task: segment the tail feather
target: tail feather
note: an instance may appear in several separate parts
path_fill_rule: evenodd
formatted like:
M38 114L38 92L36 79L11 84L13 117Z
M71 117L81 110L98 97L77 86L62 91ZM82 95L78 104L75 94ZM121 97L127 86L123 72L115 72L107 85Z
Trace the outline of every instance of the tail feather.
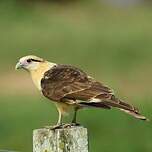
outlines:
M130 108L130 104L129 106L124 105L124 102L121 101L120 103L107 102L107 104L113 106L111 107L115 107L124 112L138 119L144 120L148 120L147 119L145 116L141 115L138 109L132 106Z
M97 102L93 102L93 99L92 101L88 103L89 102L85 103L87 102L80 103L87 106L97 107L100 108L111 109L113 107L117 108L122 111L138 119L143 120L148 120L145 116L141 115L138 109L131 105L127 103L120 100L113 95L109 96L108 98L104 98L103 100L103 96L101 97L100 95L100 100ZM97 98L99 99L99 95Z
M111 109L111 107L107 105L102 102L97 103L95 102L81 102L80 105L83 106L94 107L98 108Z
M107 104L113 106L111 107L115 107L124 112L138 119L143 120L148 120L145 116L141 115L138 109L135 107L127 103L120 100L113 95L112 95L109 101L105 101Z
M145 120L149 121L146 117L138 113L138 114L134 112L128 110L120 109L119 110L123 111L128 114L135 117L136 118L141 120Z

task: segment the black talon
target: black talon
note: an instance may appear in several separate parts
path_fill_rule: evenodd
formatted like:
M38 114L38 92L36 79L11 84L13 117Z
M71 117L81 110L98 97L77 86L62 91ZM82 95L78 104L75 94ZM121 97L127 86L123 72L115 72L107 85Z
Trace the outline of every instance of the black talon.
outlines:
M64 124L58 124L60 125L49 126L45 126L46 129L55 130L55 129L59 129L63 128Z

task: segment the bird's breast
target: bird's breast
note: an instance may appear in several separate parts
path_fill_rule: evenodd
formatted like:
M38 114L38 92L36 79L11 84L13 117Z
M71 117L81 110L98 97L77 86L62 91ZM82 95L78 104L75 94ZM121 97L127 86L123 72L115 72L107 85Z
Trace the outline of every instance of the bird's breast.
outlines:
M30 72L31 74L32 79L36 87L40 90L41 90L41 81L44 76L44 73L54 66L55 65L57 64L52 63L52 64L48 62L49 63L42 64L35 70L34 70Z
M39 75L35 73L32 74L32 79L36 87L40 90L41 90L41 78L42 80L43 75L39 74Z

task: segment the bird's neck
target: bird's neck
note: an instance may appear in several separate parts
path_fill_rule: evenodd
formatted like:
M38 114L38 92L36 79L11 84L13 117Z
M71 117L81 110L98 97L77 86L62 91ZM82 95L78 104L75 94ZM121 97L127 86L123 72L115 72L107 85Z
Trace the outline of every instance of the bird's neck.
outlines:
M40 64L39 64L38 68L34 70L30 71L31 76L34 83L39 90L41 90L41 80L43 77L45 72L52 68L52 67L56 65L55 63L45 62Z

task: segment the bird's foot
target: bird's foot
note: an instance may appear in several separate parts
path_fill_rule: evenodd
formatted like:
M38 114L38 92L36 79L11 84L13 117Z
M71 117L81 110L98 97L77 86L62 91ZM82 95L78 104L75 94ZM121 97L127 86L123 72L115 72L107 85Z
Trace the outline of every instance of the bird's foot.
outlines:
M81 126L81 124L79 123L72 122L72 124L71 122L72 126Z
M70 123L66 124L58 124L51 126L45 126L46 129L52 130L59 129L70 128L76 126L80 126L80 124L78 123Z
M66 124L55 124L57 125L49 126L45 126L46 129L52 130L59 129L64 128L62 127Z
M80 124L78 123L68 123L70 124L65 124L61 127L64 128L72 128L70 127L80 126Z

